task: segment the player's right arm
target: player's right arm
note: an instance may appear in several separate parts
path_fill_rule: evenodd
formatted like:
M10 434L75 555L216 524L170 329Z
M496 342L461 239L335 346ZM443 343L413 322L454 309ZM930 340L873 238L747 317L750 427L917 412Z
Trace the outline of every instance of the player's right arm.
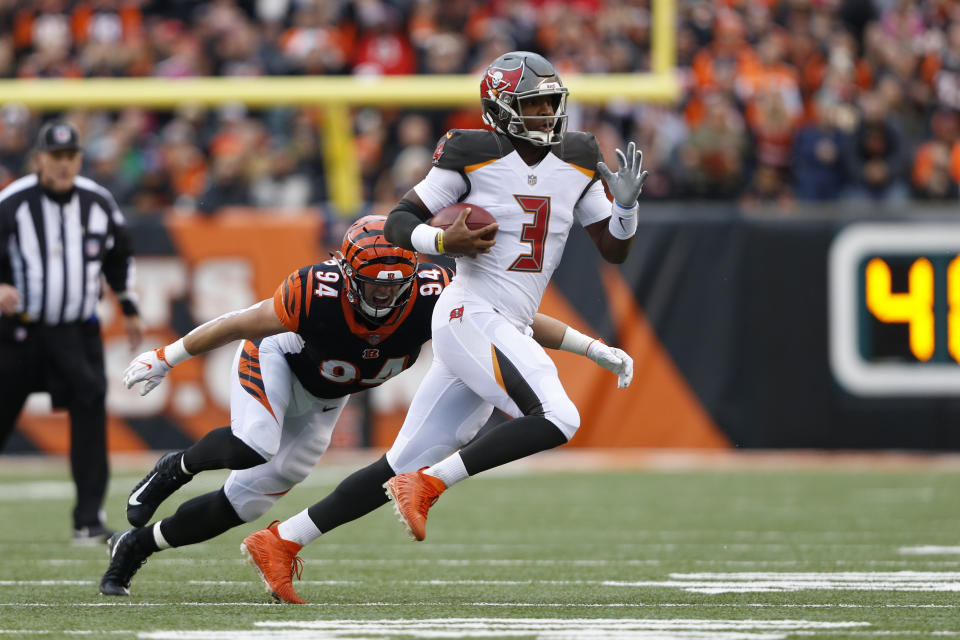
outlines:
M444 207L460 201L468 191L469 185L463 166L504 155L496 136L489 132L452 130L440 139L433 156L432 167L425 178L408 191L388 216L384 231L386 239L397 246L429 255L438 255L446 253L472 257L489 252L496 240L483 240L484 236L497 229L492 225L479 230L471 230L465 225L469 210L462 211L457 220L447 229L441 230L426 224L432 215Z
M175 366L193 356L205 353L239 339L257 340L286 331L299 331L301 322L309 312L310 281L314 272L314 265L296 271L289 275L277 289L272 299L263 300L248 308L227 313L199 326L182 338L171 344L142 353L132 360L122 375L127 389L140 382L145 382L140 393L145 395L162 382L166 374Z
M473 257L482 253L488 253L495 243L494 239L486 240L482 237L495 229L494 225L475 230L469 229L465 223L471 209L467 208L461 211L457 219L451 226L444 230L432 227L425 222L430 219L431 214L414 189L411 189L390 213L384 228L384 235L389 242L402 248L432 255L440 255L445 253Z
M145 395L161 383L168 372L175 366L193 356L205 353L239 339L256 340L288 330L275 313L272 299L266 299L246 309L230 312L201 325L176 342L141 353L132 360L122 375L127 389L140 382L145 382L139 394Z

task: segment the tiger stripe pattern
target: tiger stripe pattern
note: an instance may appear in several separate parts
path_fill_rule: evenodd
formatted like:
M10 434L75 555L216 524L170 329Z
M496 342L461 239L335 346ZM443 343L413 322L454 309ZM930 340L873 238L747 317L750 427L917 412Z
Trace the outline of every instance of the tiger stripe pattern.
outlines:
M238 374L241 386L262 405L263 405L274 419L279 422L268 400L260 366L258 345L252 341L246 340L243 345L243 350L240 356Z

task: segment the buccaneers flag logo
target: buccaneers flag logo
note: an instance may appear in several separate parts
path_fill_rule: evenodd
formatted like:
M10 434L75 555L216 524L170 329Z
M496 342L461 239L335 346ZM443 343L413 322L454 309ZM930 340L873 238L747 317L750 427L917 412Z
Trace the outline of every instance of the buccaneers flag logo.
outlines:
M501 92L514 92L516 89L523 75L522 61L516 68L510 69L505 69L492 67L488 69L482 81L482 91L488 96L495 99Z

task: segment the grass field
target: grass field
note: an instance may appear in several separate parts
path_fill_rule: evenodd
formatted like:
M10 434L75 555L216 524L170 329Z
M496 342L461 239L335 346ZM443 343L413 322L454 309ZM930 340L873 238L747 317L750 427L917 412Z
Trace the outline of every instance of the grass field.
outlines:
M289 516L322 495L363 459L330 463L281 501L268 517L207 543L155 554L134 578L131 598L100 597L96 585L106 566L105 548L75 548L68 543L72 490L63 460L30 460L0 458L0 638L64 637L205 639L398 638L650 638L732 640L790 638L912 638L960 636L960 465L952 458L920 458L879 466L861 461L796 465L791 458L737 461L667 470L650 467L600 472L561 456L554 465L515 465L512 470L466 481L445 495L431 513L426 542L410 542L388 507L331 533L304 550L304 579L294 584L309 606L274 605L237 550L242 537L276 517ZM125 494L153 459L116 466L107 509L111 525L120 526ZM218 487L224 474L211 472L191 483L159 512L165 516L184 498Z

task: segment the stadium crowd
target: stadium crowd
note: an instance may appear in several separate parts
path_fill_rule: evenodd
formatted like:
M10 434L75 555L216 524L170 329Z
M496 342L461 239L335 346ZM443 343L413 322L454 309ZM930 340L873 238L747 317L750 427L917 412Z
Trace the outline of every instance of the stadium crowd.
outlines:
M643 192L647 200L737 200L745 207L768 203L788 211L799 201L847 201L901 205L912 199L957 200L960 188L960 3L950 0L680 0L676 50L684 97L676 105L611 105L601 109L571 106L571 128L595 132L608 159L627 140L638 140L651 175ZM500 53L517 48L541 52L563 73L649 71L651 17L649 1L451 0L79 0L0 0L0 78L154 76L158 77L359 74L477 73ZM251 112L236 103L209 110L185 103L171 114L127 107L117 112L79 111L61 114L80 127L85 143L85 174L107 186L131 215L152 215L174 205L209 212L227 204L291 209L325 202L324 166L318 130L319 110L280 108ZM394 202L428 170L435 141L450 127L482 127L478 108L463 111L355 109L354 132L366 201ZM45 115L8 102L0 107L0 187L26 171L30 145Z

